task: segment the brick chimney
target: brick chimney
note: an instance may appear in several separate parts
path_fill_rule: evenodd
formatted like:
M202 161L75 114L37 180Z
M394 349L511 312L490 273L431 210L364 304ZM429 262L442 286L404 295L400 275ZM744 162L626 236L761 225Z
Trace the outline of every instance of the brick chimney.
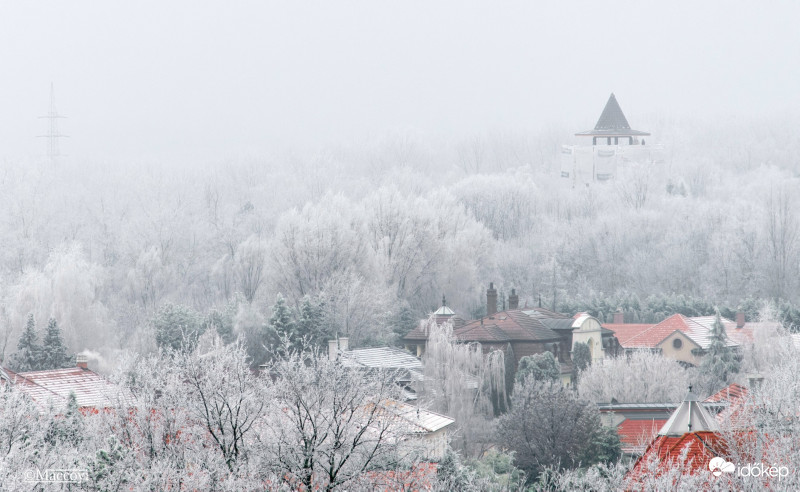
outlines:
M736 328L742 328L745 324L745 313L743 312L737 312L736 315Z
M508 306L509 310L515 310L519 308L519 296L516 294L515 289L512 288L511 294L509 295L508 300Z
M493 316L497 311L497 290L494 288L493 283L490 283L489 287L487 290L487 316Z
M88 369L88 360L86 355L82 354L77 354L76 357L76 367L84 369Z
M622 308L618 308L618 309L613 315L613 323L616 324L623 324L624 322L624 312L620 309Z

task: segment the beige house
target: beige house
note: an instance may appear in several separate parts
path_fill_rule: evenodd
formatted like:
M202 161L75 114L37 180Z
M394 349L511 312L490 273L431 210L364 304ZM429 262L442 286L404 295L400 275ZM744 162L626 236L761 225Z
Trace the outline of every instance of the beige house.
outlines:
M603 327L614 332L620 346L625 351L648 350L660 353L687 366L698 366L711 342L712 329L716 316L688 317L676 313L658 324L630 324L622 323L620 317L615 316L617 322L604 324ZM740 350L746 345L753 343L755 330L775 329L772 323L746 323L743 314L739 314L736 322L721 317L727 336L727 346Z

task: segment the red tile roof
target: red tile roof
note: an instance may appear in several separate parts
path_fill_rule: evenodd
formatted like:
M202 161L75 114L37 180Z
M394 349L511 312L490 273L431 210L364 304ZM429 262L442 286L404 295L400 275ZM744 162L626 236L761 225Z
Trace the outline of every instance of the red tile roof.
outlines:
M607 324L603 326L616 332L618 341L623 348L654 348L666 338L676 331L680 331L702 348L707 348L710 343L710 334L715 318L714 316L694 317L690 318L680 314L676 314L655 325L645 325ZM734 346L739 344L738 340L746 336L740 329L734 336L729 336L728 345ZM730 333L735 329L735 323L722 317L722 321L726 328L726 333ZM634 326L628 329L627 326Z
M70 368L19 373L12 377L12 381L22 391L32 398L39 406L45 406L51 401L56 405L63 405L71 391L75 393L79 407L87 407L104 408L113 406L119 392L117 387L93 371L77 367Z
M561 337L548 324L555 320L572 321L571 317L541 308L524 308L517 310L507 310L496 313L490 317L486 317L468 322L462 326L454 325L453 334L462 341L493 342L528 341L555 341ZM427 323L422 323L402 339L409 341L423 341L428 340ZM567 323L566 327L571 329L571 325Z
M615 336L623 348L629 348L628 343L627 345L628 340L655 326L654 324L644 324L622 323L618 324L610 323L604 323L603 327L614 332Z
M715 477L708 470L708 464L711 459L718 456L725 456L727 447L724 441L718 433L706 431L685 433L681 436L666 436L660 435L650 443L644 453L636 462L626 476L629 486L633 483L640 482L646 477L652 478L653 469L652 465L654 461L663 464L655 468L655 472L673 470L677 467L681 468L681 475L695 475L706 472L711 480ZM685 461L681 461L681 455L684 449L688 450Z
M635 453L643 451L656 435L661 427L667 422L667 419L626 419L617 426L617 432L620 438L623 452L628 453Z
M733 383L705 399L706 402L724 402L733 403L743 399L747 396L748 390L747 388L737 383Z
M462 341L493 342L526 341L541 341L560 340L560 335L543 324L538 316L519 310L508 310L496 313L492 316L473 321L460 328L454 330L454 336Z

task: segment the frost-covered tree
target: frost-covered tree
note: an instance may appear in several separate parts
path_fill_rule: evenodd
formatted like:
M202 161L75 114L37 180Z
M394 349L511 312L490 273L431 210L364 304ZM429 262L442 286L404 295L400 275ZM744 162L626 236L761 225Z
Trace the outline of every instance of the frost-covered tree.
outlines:
M252 303L263 281L266 262L267 249L264 243L256 236L252 236L237 247L235 257L235 274L238 284L239 289L244 296L248 303Z
M266 391L261 380L250 371L246 353L239 344L226 345L211 332L193 353L180 352L174 360L178 376L185 384L185 397L183 403L188 412L207 432L214 449L218 451L230 471L234 471L251 451L249 435L262 417L270 396Z
M17 350L12 359L12 365L17 372L40 370L42 361L42 348L38 343L38 337L35 326L35 322L33 314L29 314L26 323L25 328L20 337L17 346Z
M396 425L397 420L392 411L392 402L399 396L394 373L382 371L366 374L355 369L345 367L316 352L295 352L290 350L277 355L265 370L271 375L271 405L260 434L260 447L269 455L268 462L283 485L293 489L316 490L334 490L351 487L363 480L367 471L373 469L395 470L399 466L411 466L419 457L419 450L403 425Z
M294 345L299 345L303 342L298 335L297 330L297 326L292 308L288 306L282 294L278 293L276 297L275 303L272 307L272 314L268 322L270 333L274 335L272 340L264 340L264 343L270 344L274 344L281 339L288 339Z
M689 371L681 366L678 362L660 355L638 350L631 355L614 358L607 358L591 365L582 373L577 386L579 395L583 398L598 403L607 403L613 400L623 403L679 402L686 393L686 389L693 380Z
M576 342L573 347L572 360L576 370L581 372L591 365L591 352L587 343L580 342Z
M573 346L572 356L573 366L573 377L574 381L578 381L581 373L591 365L591 352L588 344L581 342L576 342Z
M298 336L305 340L310 347L322 347L332 335L327 328L325 317L325 310L324 301L317 298L313 299L307 296L303 298L299 311L296 326L296 331Z
M46 331L41 350L41 369L57 369L72 366L72 356L68 355L67 349L65 345L59 328L55 318L50 318Z
M534 481L545 467L552 466L563 468L585 467L602 460L613 462L618 458L620 447L616 432L603 430L597 408L589 401L579 398L576 392L557 383L537 381L530 376L516 384L512 400L512 410L498 420L498 436L503 446L515 453L515 464L528 474L529 480Z
M162 306L152 319L152 323L155 331L156 342L159 348L164 349L191 351L205 328L200 315L189 307L167 303Z
M452 335L452 326L448 321L438 326L434 319L430 318L425 323L428 339L423 359L425 379L422 384L422 400L431 405L432 409L454 418L460 431L458 440L453 443L455 448L464 451L467 455L478 454L486 436L480 433L488 430L488 418L492 413L492 390L496 391L495 398L506 399L505 386L505 365L500 350L491 358L484 356L480 345L459 343Z
M77 403L77 398L74 392L70 391L66 401L65 406L60 415L52 420L44 438L47 443L53 446L60 444L67 444L73 447L77 447L86 437L87 429ZM55 415L56 412L51 409L50 415Z
M551 352L548 351L541 354L537 354L530 356L525 356L520 359L515 378L517 383L520 383L529 377L537 381L554 381L558 379L561 373L560 366Z
M728 338L719 313L718 311L710 333L710 343L699 368L699 372L705 383L707 392L710 393L715 391L726 385L729 381L732 375L739 372L740 364L740 360L732 347L728 346Z

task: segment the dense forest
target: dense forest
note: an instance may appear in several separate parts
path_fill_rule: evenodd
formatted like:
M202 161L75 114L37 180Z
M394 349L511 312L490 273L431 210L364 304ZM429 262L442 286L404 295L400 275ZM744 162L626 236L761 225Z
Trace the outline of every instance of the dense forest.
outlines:
M100 369L110 369L120 349L147 354L158 348L159 327L171 316L184 316L182 325L211 326L233 338L261 342L275 324L276 305L294 325L313 314L319 340L334 334L349 335L355 345L392 344L435 308L443 297L465 319L485 310L484 288L492 280L505 295L514 287L525 305L539 304L567 311L588 310L602 318L622 306L630 320L652 321L676 312L710 314L717 305L724 314L743 309L753 318L765 300L774 303L785 320L795 322L800 262L800 210L795 191L800 184L796 117L764 121L708 121L653 118L641 122L666 149L664 163L625 164L612 182L575 187L559 175L559 146L571 142L571 130L551 128L537 135L490 134L457 141L442 141L411 133L312 151L298 149L260 158L243 156L219 162L110 162L14 160L0 165L0 358L11 357L31 313L42 330L47 319L56 318L71 353L88 349Z

